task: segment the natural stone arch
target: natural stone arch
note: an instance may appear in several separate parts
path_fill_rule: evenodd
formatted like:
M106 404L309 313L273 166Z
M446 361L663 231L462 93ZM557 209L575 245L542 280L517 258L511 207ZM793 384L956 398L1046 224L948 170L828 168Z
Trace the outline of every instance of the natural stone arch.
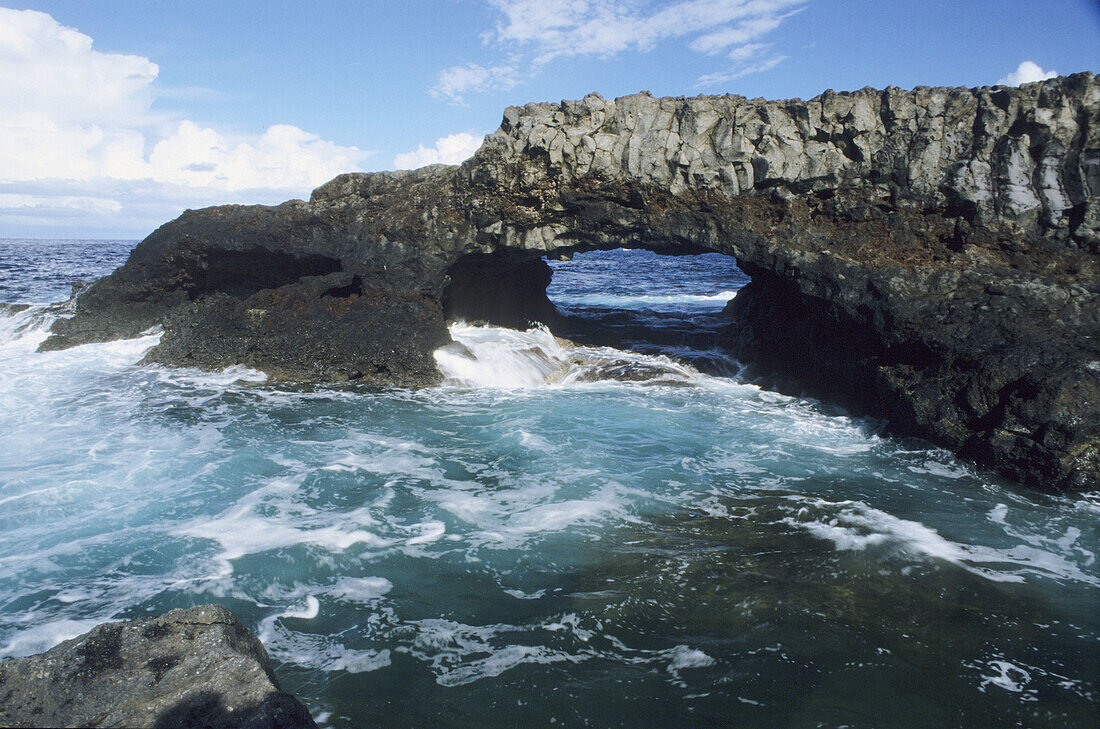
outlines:
M80 295L74 318L58 322L45 349L132 335L159 323L167 330L150 360L206 367L247 364L281 377L408 385L429 384L439 379L430 352L448 340L443 300L449 282L478 254L508 258L635 244L662 251L709 250L734 256L754 280L738 300L740 328L732 337L739 354L888 419L899 430L916 433L1026 480L1056 488L1095 487L1100 479L1100 322L1100 84L1088 73L1015 88L830 91L806 102L750 100L734 96L656 99L647 95L511 107L474 157L459 167L434 166L415 171L343 175L315 190L309 202L189 211L143 240L126 265ZM268 289L246 284L211 291L197 283L212 266L243 257L276 261ZM778 319L806 335L802 344L768 324Z

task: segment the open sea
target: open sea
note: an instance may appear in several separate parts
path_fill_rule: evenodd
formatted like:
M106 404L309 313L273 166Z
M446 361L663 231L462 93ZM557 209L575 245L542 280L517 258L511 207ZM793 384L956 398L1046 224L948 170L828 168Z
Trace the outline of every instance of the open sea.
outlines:
M135 365L159 335L38 355L52 317L41 305L67 298L71 281L103 276L125 260L133 241L0 241L0 301L35 305L23 311L0 310L0 658L38 653L97 624L216 601L230 608L263 639L284 689L302 699L322 727L967 727L1099 727L1100 717L1100 492L1065 498L1023 489L920 441L885 435L880 424L809 399L780 395L739 379L739 368L720 348L721 309L746 280L731 259L717 255L664 257L641 251L597 252L556 263L550 297L570 315L572 346L537 328L526 332L455 324L452 344L436 353L447 383L419 391L275 384L245 367L215 373Z

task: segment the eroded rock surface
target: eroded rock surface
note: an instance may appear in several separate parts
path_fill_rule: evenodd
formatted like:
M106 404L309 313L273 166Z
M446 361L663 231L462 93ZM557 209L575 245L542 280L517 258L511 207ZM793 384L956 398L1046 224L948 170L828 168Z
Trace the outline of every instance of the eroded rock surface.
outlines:
M476 303L477 291L500 291L475 278L510 280L497 260L535 287L539 272L518 258L626 245L670 252L715 251L735 256L754 281L738 299L731 340L740 357L807 390L825 392L1032 484L1055 489L1096 487L1100 480L1100 82L1084 73L1015 88L923 88L828 92L810 100L765 101L733 96L658 98L645 94L513 107L474 157L459 167L434 166L411 172L340 175L303 200L272 207L226 207L188 212L142 241L127 264L77 298L77 316L57 324L46 349L132 335L159 323L167 330L150 361L206 367L243 363L282 377L415 385L438 379L430 351L447 340L445 304L457 302L502 323L549 318L540 292L531 292L518 312L513 295L498 295L499 305Z
M303 704L280 690L267 655L259 640L227 609L212 605L172 611L160 617L101 625L83 635L60 644L44 654L0 662L0 725L16 727L145 727L187 729L195 727L257 729L302 729L316 726Z

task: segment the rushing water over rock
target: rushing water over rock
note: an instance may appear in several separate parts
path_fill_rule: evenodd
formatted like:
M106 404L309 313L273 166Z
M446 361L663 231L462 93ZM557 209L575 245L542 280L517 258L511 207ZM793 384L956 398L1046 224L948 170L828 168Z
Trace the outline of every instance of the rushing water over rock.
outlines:
M1067 498L1024 491L921 441L884 436L876 421L858 419L811 400L780 395L727 375L737 371L677 322L712 320L744 279L725 259L661 258L645 252L607 252L556 264L550 295L576 321L568 342L546 333L452 324L454 343L435 354L447 380L422 391L276 383L244 367L216 373L135 365L160 335L36 354L53 315L34 307L0 319L0 655L39 652L100 622L216 601L230 608L264 640L284 689L300 698L324 726L530 726L657 726L1089 726L1096 718L1100 595L1100 493ZM661 279L650 291L618 292L607 278L625 260Z

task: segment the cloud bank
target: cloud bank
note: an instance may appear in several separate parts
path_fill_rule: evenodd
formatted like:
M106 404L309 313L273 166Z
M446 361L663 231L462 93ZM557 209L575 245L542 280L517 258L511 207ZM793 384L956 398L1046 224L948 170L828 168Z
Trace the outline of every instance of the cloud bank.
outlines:
M802 9L808 0L682 0L670 3L649 3L632 0L487 0L499 18L494 28L481 36L486 45L508 51L506 60L497 65L462 64L443 69L429 93L438 99L461 104L469 93L508 90L521 82L525 74L536 74L542 66L561 58L580 56L607 58L628 52L645 52L668 40L688 41L689 49L715 57L716 71L700 77L698 86L713 86L735 78L773 68L786 57L770 51L770 44L757 42L775 29L788 17Z
M1016 71L1009 74L997 82L1000 85L1005 85L1018 86L1022 84L1040 81L1056 77L1058 74L1054 71L1045 71L1036 63L1030 60L1021 62Z
M414 169L427 165L439 163L450 164L458 164L469 158L482 145L483 137L465 133L457 133L437 139L432 148L419 145L417 150L396 155L392 166L396 169Z
M228 134L169 113L156 111L158 65L143 56L98 52L89 36L60 24L47 13L0 8L0 157L0 224L17 227L61 221L74 227L146 230L176 215L185 207L248 199L274 202L293 195L302 195L338 173L358 168L368 153L357 148L340 146L291 125L276 124L259 135Z

